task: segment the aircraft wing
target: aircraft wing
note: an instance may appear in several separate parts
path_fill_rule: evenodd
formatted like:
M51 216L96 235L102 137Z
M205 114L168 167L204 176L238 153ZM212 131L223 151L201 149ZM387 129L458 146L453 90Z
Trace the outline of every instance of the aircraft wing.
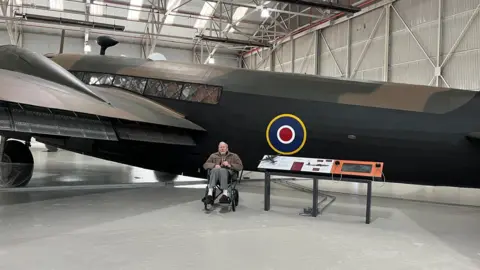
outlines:
M196 145L191 136L191 132L205 131L203 128L186 119L181 115L142 97L127 92L114 89L104 89L97 87L88 87L94 92L100 96L104 97L104 101L86 93L79 91L68 86L27 74L10 70L0 69L0 130L15 131L42 134L109 140L136 140L185 145Z
M115 107L129 112L136 117L140 118L145 122L161 125L173 126L196 130L204 130L203 128L185 119L183 115L172 110L145 97L135 93L125 90L113 87L101 87L88 85L92 92L106 100Z

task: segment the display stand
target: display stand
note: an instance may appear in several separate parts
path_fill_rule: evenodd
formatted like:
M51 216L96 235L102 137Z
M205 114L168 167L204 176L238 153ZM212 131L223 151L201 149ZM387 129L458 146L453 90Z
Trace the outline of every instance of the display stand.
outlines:
M265 155L258 166L258 170L265 172L264 199L264 210L269 212L270 208L271 176L274 175L291 177L308 178L313 179L313 190L311 216L315 217L319 214L318 203L319 192L318 189L318 179L327 177L341 178L342 181L361 183L367 184L366 218L364 223L369 224L371 217L371 209L372 183L377 178L381 178L383 174L383 163L379 162L363 161L334 160L330 159L314 158L306 158L282 156L277 156L273 157L269 155ZM328 207L333 201L324 207Z

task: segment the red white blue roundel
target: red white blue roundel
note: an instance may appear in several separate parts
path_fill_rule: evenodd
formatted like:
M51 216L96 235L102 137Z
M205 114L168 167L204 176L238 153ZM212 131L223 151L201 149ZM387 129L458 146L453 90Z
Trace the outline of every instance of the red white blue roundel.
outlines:
M266 138L269 145L274 151L280 154L287 155L291 155L296 153L302 149L306 141L306 129L304 123L297 117L291 114L283 114L272 119L267 128L266 133Z

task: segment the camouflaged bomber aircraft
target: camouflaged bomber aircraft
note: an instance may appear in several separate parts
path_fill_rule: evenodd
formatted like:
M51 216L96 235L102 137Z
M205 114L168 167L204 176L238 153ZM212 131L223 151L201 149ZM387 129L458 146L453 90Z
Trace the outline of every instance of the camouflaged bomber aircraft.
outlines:
M28 148L30 138L34 137L38 141L74 152L149 169L179 174L205 177L205 172L201 168L208 155L215 150L219 141L228 141L231 150L239 154L246 170L255 170L263 154L273 154L271 145L296 156L378 161L385 162L384 172L388 182L393 182L464 187L480 187L475 178L480 170L480 148L475 144L480 135L480 93L471 91L392 83L358 81L299 74L282 73L216 66L158 61L104 55L106 45L102 49L101 55L63 54L40 55L18 47L7 45L0 47L1 110L0 135L10 139L2 142L3 162L28 164L9 167L7 183L14 187L27 185L33 171L33 158ZM303 128L297 120L285 125L268 126L275 117L291 113L305 125L307 136L302 136ZM16 169L21 169L21 176L14 176Z

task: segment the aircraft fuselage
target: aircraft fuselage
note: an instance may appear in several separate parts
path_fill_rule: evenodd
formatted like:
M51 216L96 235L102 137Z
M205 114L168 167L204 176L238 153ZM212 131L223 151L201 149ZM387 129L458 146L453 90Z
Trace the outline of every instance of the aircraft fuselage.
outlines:
M307 130L307 139L303 148L295 156L376 161L385 162L384 171L387 181L418 184L460 186L479 186L474 179L479 170L480 154L479 149L464 137L467 133L480 127L473 117L458 112L442 115L415 112L395 111L386 109L269 97L227 92L223 95L222 102L219 106L205 106L171 100L159 100L159 102L187 115L190 120L204 127L210 132L198 145L198 160L191 159L188 163L197 168L202 164L210 152L214 152L219 141L227 141L231 150L239 154L247 170L255 170L264 154L275 154L266 141L266 131L268 123L277 115L290 112L302 120Z
M205 128L208 132L204 135L196 138L197 147L184 147L135 142L106 142L96 141L96 152L90 153L95 156L151 169L199 177L205 176L204 171L200 169L210 153L215 152L219 141L226 141L229 145L230 149L241 157L246 170L255 171L260 160L264 154L275 154L266 141L266 129L270 121L279 114L292 113L302 120L307 130L307 139L303 148L295 156L376 161L385 162L384 172L387 181L392 182L431 185L441 185L465 187L480 187L474 180L479 171L480 153L477 146L468 141L464 136L469 132L480 128L473 115L466 114L469 110L463 109L445 114L434 114L330 103L253 95L226 91L219 105L210 105L166 99L156 99L156 101L185 115L190 120ZM106 149L118 154L108 156ZM69 148L79 153L79 149ZM79 143L71 143L77 147ZM478 103L476 97L473 103Z
M255 171L260 160L266 154L275 154L267 141L267 127L278 115L291 114L299 118L306 128L306 140L295 156L384 162L386 181L393 182L464 187L480 187L475 178L480 170L480 134L480 123L477 119L480 108L480 93L455 89L379 82L366 82L297 74L258 71L207 65L200 65L98 55L61 54L48 56L52 61L27 50L8 45L0 47L1 66L4 83L2 94L2 119L9 119L1 128L0 135L27 141L32 135L40 142L82 154L154 170L204 177L203 164L211 153L215 152L220 141L226 141L232 151L238 154L243 161L245 170ZM33 159L25 145L6 141L5 156L16 162L27 162L30 166L21 180L15 182L11 174L12 186L27 185L31 175ZM273 131L268 138L280 137L285 133ZM473 133L477 139L467 140L466 135ZM274 124L271 129L280 128Z
M192 147L125 141L116 142L96 141L90 147L93 151L86 151L76 143L67 144L66 149L146 168L195 176L205 176L204 172L200 169L210 153L216 151L219 141L227 141L231 150L242 158L246 170L256 170L259 160L266 154L275 154L268 144L266 138L266 129L271 120L280 114L292 114L300 118L306 126L307 134L306 144L295 156L376 161L385 162L384 172L387 181L419 184L480 187L473 178L480 170L480 148L465 138L468 133L480 130L480 121L475 120L480 108L480 98L476 92L421 86L375 82L361 82L294 74L287 74L174 63L155 63L117 58L110 58L105 62L101 56L78 57L78 62L64 64L65 69L78 72L106 72L123 76L139 76L176 81L203 81L207 84L223 86L219 104L209 104L149 96L153 100L184 115L190 121L204 128L206 132L195 137L196 146ZM57 60L66 63L68 58Z

